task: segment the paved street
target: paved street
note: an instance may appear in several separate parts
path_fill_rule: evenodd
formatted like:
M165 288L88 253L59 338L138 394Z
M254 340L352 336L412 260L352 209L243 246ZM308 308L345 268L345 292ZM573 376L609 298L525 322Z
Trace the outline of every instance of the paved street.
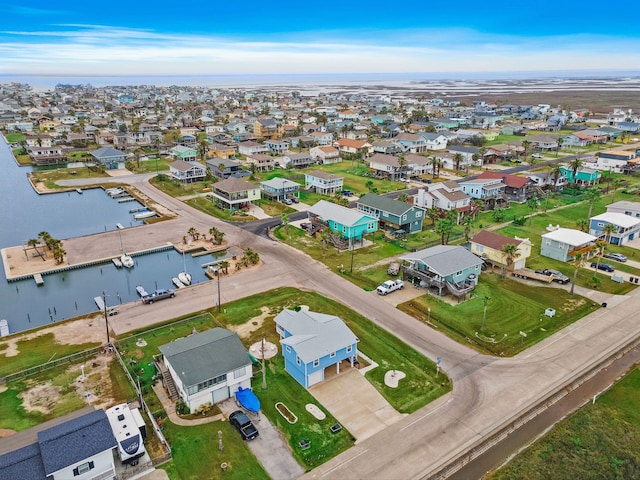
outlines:
M433 360L438 356L443 357L442 368L452 378L454 387L451 393L390 426L304 476L308 478L390 479L425 478L539 401L633 338L640 336L640 326L636 313L640 308L640 292L636 290L627 296L615 298L608 308L600 309L514 358L497 358L483 355L457 343L399 311L391 304L341 278L318 262L291 248L211 218L157 191L140 178L128 179L145 193L180 214L179 219L161 223L157 226L132 229L126 234L144 241L171 241L192 225L204 232L213 224L224 230L231 245L254 248L265 262L261 267L241 272L223 280L223 303L279 286L288 285L317 292L342 302L396 335ZM112 322L115 331L121 333L143 325L212 306L214 302L214 288L211 283L187 289L174 299L156 305L125 308ZM92 242L102 242L100 236L93 236Z

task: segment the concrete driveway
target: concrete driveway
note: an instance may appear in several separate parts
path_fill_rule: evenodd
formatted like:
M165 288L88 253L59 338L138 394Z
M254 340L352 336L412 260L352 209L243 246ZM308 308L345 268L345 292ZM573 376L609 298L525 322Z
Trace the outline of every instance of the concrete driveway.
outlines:
M265 469L271 478L281 480L291 480L299 477L304 473L304 469L298 464L291 454L288 444L284 440L277 429L271 424L265 415L248 413L249 417L259 431L259 437L247 443L252 452ZM234 399L230 399L218 404L226 418L236 410L241 409L236 403Z
M388 426L394 424L405 416L397 412L364 377L356 368L349 368L340 374L313 386L309 390L319 403L323 406L356 438L356 443L364 440L383 430Z

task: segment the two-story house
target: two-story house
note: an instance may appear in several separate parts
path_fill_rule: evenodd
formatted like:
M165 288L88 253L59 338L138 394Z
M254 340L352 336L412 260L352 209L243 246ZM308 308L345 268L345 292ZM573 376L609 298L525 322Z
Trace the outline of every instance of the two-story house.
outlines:
M110 147L102 147L91 152L90 154L96 163L104 165L105 169L109 170L114 169L124 169L126 161L126 152Z
M347 241L346 247L353 248L355 241L363 242L364 235L378 231L379 220L375 218L364 214L356 210L341 206L332 202L321 200L314 205L307 211L308 217L312 223L318 222L329 227L331 231L338 235Z
M371 193L370 192L357 200L356 207L359 211L367 215L377 218L380 222L380 228L384 228L396 232L401 231L408 234L418 232L422 230L422 225L425 215L424 209L410 204Z
M251 202L260 200L261 196L259 187L239 178L231 177L213 184L211 193L213 202L220 207L233 211L244 208L249 208Z
M318 146L310 148L309 153L313 159L320 163L324 164L328 164L337 163L341 161L340 154L339 150L332 146Z
M585 259L592 255L597 237L579 230L555 227L548 227L549 232L542 235L541 251L540 255L565 262L572 260L577 253L581 253Z
M290 180L280 177L275 177L271 179L261 182L260 186L263 198L267 198L275 200L281 201L290 196L299 196L300 184Z
M459 184L463 192L473 198L481 200L485 202L485 206L490 209L497 207L495 206L504 205L507 201L505 190L506 186L499 177L494 179L477 179L465 181Z
M180 160L188 162L193 162L197 161L197 152L195 148L188 147L183 145L177 145L171 149L170 154L171 158L175 160Z
M620 213L636 218L640 218L640 202L634 202L625 200L612 203L607 206L607 212Z
M255 153L248 155L246 160L249 165L255 165L256 170L261 171L269 171L274 169L276 165L276 158L262 153Z
M419 188L417 193L413 198L414 205L422 208L428 210L434 207L445 212L452 210L458 211L457 224L466 215L473 214L472 210L471 197L465 193L457 182L453 181L447 181L428 185L427 188Z
M282 137L283 133L282 129L275 120L276 119L265 117L260 117L254 121L253 127L254 131L254 137L259 138L276 139Z
M575 178L574 180L573 171L569 166L561 166L561 174L566 180L568 184L574 184L578 186L591 186L599 183L601 176L600 172L597 170L583 167L577 170Z
M40 166L46 166L63 165L67 163L67 157L61 146L53 146L49 147L30 147L27 151L33 165Z
M315 161L308 152L302 152L298 153L286 152L282 157L285 167L291 166L293 168L304 168L309 166L315 162Z
M379 177L387 178L391 180L396 180L400 178L402 174L402 168L398 157L391 155L376 153L368 159L369 170L371 170Z
M305 173L305 189L309 190L312 189L317 193L325 195L331 195L343 189L344 182L344 178L324 171L315 170L310 172Z
M267 146L263 144L257 142L251 141L246 141L238 143L238 152L243 155L249 156L255 154L260 154L267 153L269 150Z
M589 233L599 238L603 238L612 244L619 245L623 245L638 237L640 230L640 219L623 213L606 212L590 218L590 228ZM610 224L614 226L615 230L608 235L605 231L605 227Z
M286 140L269 139L263 144L267 147L269 152L274 153L283 153L288 150L290 146L290 142Z
M239 178L250 176L250 172L243 169L240 161L224 158L217 158L205 161L207 168L209 168L212 174L219 178L225 179L230 177Z
M480 180L490 180L499 179L505 186L505 193L509 201L522 203L533 197L535 192L535 186L533 181L527 177L508 174L498 171L483 171L477 178Z
M206 173L206 169L198 162L187 162L180 160L176 160L169 165L170 173L171 177L183 183L190 183L204 180Z
M239 387L251 388L252 365L249 355L236 333L218 327L196 334L181 338L159 347L162 358L159 362L160 371L168 371L180 398L192 412L202 405L209 403L214 404L232 397Z
M326 369L335 368L336 373L340 373L341 363L346 360L348 364L346 368L353 367L357 357L357 347L358 339L346 325L343 320L336 316L304 310L296 311L285 309L275 317L276 330L280 336L280 341L285 362L285 370L299 383L306 388L324 381Z
M486 230L482 230L475 235L471 240L471 244L470 251L481 258L486 262L492 265L507 269L511 271L525 268L526 264L526 260L531 254L532 243L528 239L512 238L505 236ZM517 248L510 264L508 257L503 250L506 245L513 245Z
M339 152L351 155L360 154L365 157L369 155L373 152L373 145L365 140L357 140L346 138L340 138L333 144L341 151Z

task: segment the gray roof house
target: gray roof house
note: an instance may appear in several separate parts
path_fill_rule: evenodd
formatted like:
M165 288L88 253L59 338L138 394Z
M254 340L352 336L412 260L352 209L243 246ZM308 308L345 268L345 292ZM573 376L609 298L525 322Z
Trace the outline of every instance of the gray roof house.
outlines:
M442 295L442 291L446 288L449 293L458 298L464 297L469 292L473 290L478 281L483 261L478 257L461 246L440 245L402 256L401 259L407 263L402 266L403 276L412 278L414 283L422 287L438 289L438 295Z
M214 328L204 332L179 339L159 347L164 364L170 375L182 400L192 412L202 405L209 403L214 404L232 397L239 387L251 388L252 365L248 353L236 333L220 328Z
M412 233L422 231L422 222L425 216L425 210L420 207L372 193L368 193L359 199L356 204L356 208L361 212L379 219L380 221L380 228L385 228L396 231L400 230L404 233Z
M303 386L307 388L324 380L326 369L335 365L336 373L340 373L340 365L343 360L347 360L352 368L357 357L357 344L359 340L339 317L316 312L302 310L296 311L285 309L275 319L276 329L280 336L280 342L283 347L283 356L285 360L285 370L290 374Z
M89 406L80 410L2 439L0 439L0 480L28 479L33 480L60 480L78 477L85 478L115 478L115 468L113 451L117 445L108 419L104 411Z
M126 160L126 152L110 147L102 147L90 153L95 160L97 162L104 165L106 169L124 169Z

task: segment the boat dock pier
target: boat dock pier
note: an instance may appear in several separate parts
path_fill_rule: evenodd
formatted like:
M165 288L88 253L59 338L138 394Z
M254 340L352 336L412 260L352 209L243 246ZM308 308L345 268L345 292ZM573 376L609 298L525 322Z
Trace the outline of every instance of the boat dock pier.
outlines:
M33 275L35 282L38 286L44 285L44 281L41 274L39 273L37 273Z

